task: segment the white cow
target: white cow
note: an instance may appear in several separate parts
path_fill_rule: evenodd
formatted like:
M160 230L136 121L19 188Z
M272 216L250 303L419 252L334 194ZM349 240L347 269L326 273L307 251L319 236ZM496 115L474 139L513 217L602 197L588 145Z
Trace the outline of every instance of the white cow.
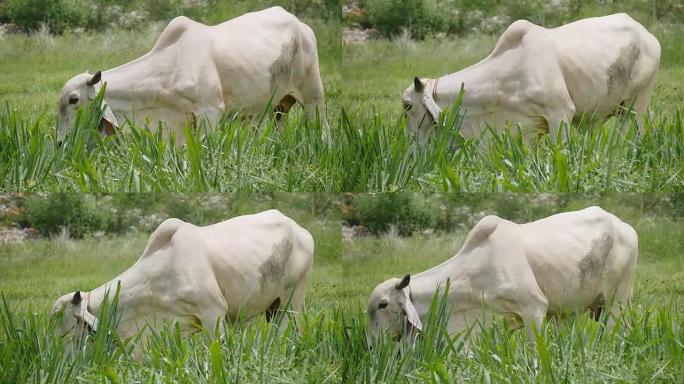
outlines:
M166 27L150 52L139 58L121 66L93 75L86 73L75 76L65 84L60 99L58 142L62 141L73 122L76 110L95 97L102 83L106 83L103 109L104 114L100 129L103 135L113 133L125 116L140 124L148 118L156 128L158 122L164 122L168 131L174 132L182 140L182 129L188 121L196 124L197 119L203 118L215 125L225 112L241 111L248 115L260 114L271 99L276 111L276 118L289 111L295 102L301 102L310 118L318 112L324 122L324 102L323 85L320 77L316 38L311 28L280 7L273 7L262 11L249 13L215 26L207 26L185 17L177 17Z
M462 70L436 79L414 79L414 84L405 90L402 100L409 116L409 127L423 132L434 124L442 110L454 102L463 85L465 91L462 106L466 113L460 132L464 137L476 137L486 130L487 125L498 130L504 128L506 123L520 123L526 140L545 132L550 133L552 142L556 141L561 126L569 127L570 122L580 120L585 114L604 118L625 110L633 103L633 109L639 116L638 123L641 128L641 115L646 114L659 66L661 49L658 40L640 24L624 13L601 17L583 19L557 28L547 29L524 20L515 21L499 39L492 53L480 62ZM568 133L563 129L563 138Z
M605 305L610 305L608 327L612 327L621 309L630 300L637 257L637 235L633 228L613 215L597 207L591 207L583 210L558 214L533 222L519 225L495 216L488 216L480 220L467 236L461 249L455 256L440 265L411 277L407 274L404 279L392 278L378 285L371 294L367 310L370 329L376 333L384 329L399 337L415 329L421 330L427 318L430 305L436 292L441 295L449 280L450 285L446 300L450 315L447 325L448 332L453 335L470 328L476 331L491 322L495 314L509 318L514 324L525 327L533 344L535 328L540 331L543 319L547 316L590 309L596 320Z
M134 336L138 331L148 332L147 324L155 328L165 322L177 321L185 334L204 328L213 333L217 320L226 318L230 320L246 319L265 312L269 320L289 302L296 314L302 310L308 278L313 261L314 243L311 235L291 219L276 210L237 217L201 228L174 218L166 220L153 232L142 255L134 265L112 280L89 292L72 292L58 299L51 310L53 314L64 309L63 334L80 334L86 329L97 330L98 318L107 291L113 297L119 283L120 292L117 315L121 316L117 330L122 337ZM287 316L283 316L282 327L287 323Z

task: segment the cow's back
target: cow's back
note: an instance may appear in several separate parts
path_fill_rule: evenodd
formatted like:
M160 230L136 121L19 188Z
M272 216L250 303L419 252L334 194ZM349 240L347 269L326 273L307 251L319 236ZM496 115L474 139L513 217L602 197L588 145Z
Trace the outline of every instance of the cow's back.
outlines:
M176 248L177 253L176 257L185 259L185 264L206 265L205 270L209 269L221 292L228 302L229 310L236 309L241 306L246 298L250 297L250 304L256 308L264 305L268 306L274 292L294 286L308 272L313 260L313 240L310 234L291 219L276 210L270 210L256 214L240 216L207 227L198 227L184 235L184 239L178 238L178 246L183 240L183 245Z
M658 69L660 57L660 46L656 38L627 14L622 13L607 16L583 19L560 27L548 30L548 39L553 40L551 54L555 55L569 94L574 104L578 116L583 113L597 113L604 116L614 113L616 107L636 95L640 89L645 88Z
M520 250L532 269L539 286L549 300L549 307L552 312L556 308L583 308L593 302L600 293L616 288L622 280L632 273L636 260L636 233L630 226L611 214L598 207L591 207L579 211L563 213L534 222L518 226L522 246Z
M274 7L258 12L251 12L213 27L210 32L213 43L211 47L213 60L216 66L216 72L223 91L223 96L226 110L240 109L249 113L260 112L265 104L272 96L276 102L289 92L291 75L301 67L302 56L315 56L315 38L309 36L310 29L293 15L279 7ZM312 38L314 42L313 52L307 51L308 41Z

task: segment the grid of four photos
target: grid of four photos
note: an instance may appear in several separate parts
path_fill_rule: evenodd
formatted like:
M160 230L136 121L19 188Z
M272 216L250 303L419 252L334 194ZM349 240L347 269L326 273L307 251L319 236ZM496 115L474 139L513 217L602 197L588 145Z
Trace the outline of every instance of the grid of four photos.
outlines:
M311 383L596 382L679 382L684 368L683 285L684 245L684 53L684 5L678 1L236 0L0 0L0 382L307 382Z

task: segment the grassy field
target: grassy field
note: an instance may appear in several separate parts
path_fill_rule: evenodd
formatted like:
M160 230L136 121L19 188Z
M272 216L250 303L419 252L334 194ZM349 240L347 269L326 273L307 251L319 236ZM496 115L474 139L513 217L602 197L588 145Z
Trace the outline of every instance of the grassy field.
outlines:
M662 66L653 98L651 121L644 136L636 132L634 121L626 121L624 131L617 130L618 120L587 123L575 128L567 144L553 145L544 136L527 148L515 135L504 134L485 143L458 140L455 114L447 114L430 140L420 144L406 131L399 97L415 75L436 76L458 70L483 58L492 48L497 36L481 34L433 37L421 42L405 39L372 41L365 45L341 47L340 23L306 20L316 31L331 134L324 138L322 125L305 121L299 107L291 115L282 133L267 122L254 126L228 116L212 133L202 136L194 132L187 146L178 148L142 127L131 127L130 132L103 141L92 131L99 117L84 114L67 146L55 147L54 130L59 91L66 80L83 71L109 68L127 62L150 49L164 24L160 22L140 30L57 35L8 35L0 41L0 186L3 190L144 191L383 191L406 190L479 192L484 191L684 191L684 118L682 113L684 64L682 44L684 24L645 24L658 36L663 47Z
M600 334L601 327L586 314L546 324L544 331L545 338L534 352L527 344L525 331L505 332L495 326L472 343L469 357L457 352L461 344L452 345L438 329L429 331L415 346L407 343L397 348L402 352L397 356L386 350L358 356L366 364L382 368L372 372L374 376L370 382L391 382L395 381L416 382L570 382L584 383L631 382L680 382L684 364L684 312L682 308L684 293L683 274L680 267L684 259L684 224L682 220L652 216L636 207L611 205L609 198L600 203L635 227L639 235L639 255L633 305L627 317L632 326L619 325L613 334ZM359 314L366 307L369 293L379 283L391 277L400 277L407 273L418 273L438 264L456 254L467 232L459 231L445 234L417 235L408 238L391 235L376 237L363 237L343 242L343 260L347 281L345 294L350 312ZM587 206L579 201L570 205L569 209L578 209ZM532 356L538 356L539 367L533 369Z

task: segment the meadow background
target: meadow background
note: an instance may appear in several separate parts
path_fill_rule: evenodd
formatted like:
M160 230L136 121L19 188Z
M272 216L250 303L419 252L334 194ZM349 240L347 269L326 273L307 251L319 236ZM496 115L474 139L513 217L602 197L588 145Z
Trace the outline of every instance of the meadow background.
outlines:
M10 0L0 3L0 20L23 32L0 36L0 185L4 190L23 191L67 190L72 191L305 191L481 191L558 192L613 191L651 192L684 190L684 126L681 108L682 101L684 10L678 1L605 1L561 0L549 3L535 0L497 1L370 0L362 1L310 0L167 1L103 0ZM149 51L163 27L173 16L183 14L210 24L278 3L312 26L316 32L328 113L329 131L318 122L305 122L300 107L292 111L282 133L267 119L257 125L228 115L209 135L193 133L186 146L178 148L142 127L130 127L130 132L103 140L93 130L99 120L98 111L84 111L65 147L55 146L57 98L65 81L78 73L117 66ZM498 35L515 19L526 18L549 27L586 17L622 11L628 12L659 38L663 49L661 69L652 102L652 112L646 135L638 135L631 117L623 125L615 119L604 122L587 121L574 128L568 144L553 145L544 136L528 148L514 135L505 133L483 143L459 139L457 107L440 122L431 140L420 143L407 131L399 97L415 75L436 76L455 71L482 59L492 49ZM349 31L379 38L342 46L343 35Z

